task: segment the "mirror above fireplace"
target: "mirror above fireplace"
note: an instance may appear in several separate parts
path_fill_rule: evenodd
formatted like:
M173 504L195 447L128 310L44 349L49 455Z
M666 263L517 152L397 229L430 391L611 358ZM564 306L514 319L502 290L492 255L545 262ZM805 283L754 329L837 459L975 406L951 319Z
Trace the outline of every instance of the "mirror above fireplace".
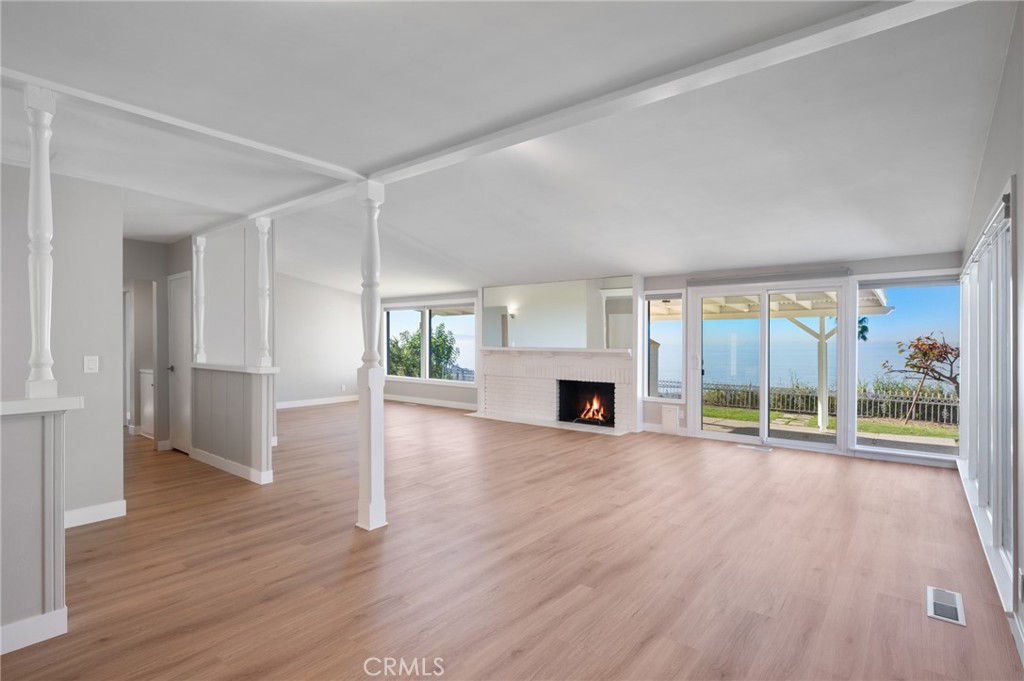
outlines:
M631 349L634 333L632 276L620 276L607 278L483 288L482 347L604 349Z

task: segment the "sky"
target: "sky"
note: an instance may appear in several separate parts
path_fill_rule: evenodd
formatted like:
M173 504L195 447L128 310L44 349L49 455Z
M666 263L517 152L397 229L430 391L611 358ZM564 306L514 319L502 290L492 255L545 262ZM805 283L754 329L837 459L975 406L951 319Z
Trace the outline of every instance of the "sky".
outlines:
M885 288L889 304L896 309L888 315L868 317L868 342L858 341L858 378L866 383L883 374L882 363L887 360L898 366L903 364L896 346L897 341L908 341L917 336L930 333L943 334L952 345L959 345L959 286ZM704 343L705 378L709 382L756 384L758 380L759 320L717 320L706 324ZM788 386L795 380L813 386L817 381L816 339L784 318L770 321L770 352L769 371L771 385ZM682 364L682 322L659 322L652 327L651 336L659 343L659 374L662 379L679 380ZM828 344L830 385L835 385L836 343L834 337ZM804 321L810 326L816 327L817 319ZM830 321L828 329L835 325Z

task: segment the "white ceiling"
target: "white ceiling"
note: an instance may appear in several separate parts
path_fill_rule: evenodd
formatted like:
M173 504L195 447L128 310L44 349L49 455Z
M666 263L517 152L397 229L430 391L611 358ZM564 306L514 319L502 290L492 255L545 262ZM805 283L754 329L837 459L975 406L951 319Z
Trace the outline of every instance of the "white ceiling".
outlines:
M982 3L950 11L649 106L595 121L390 185L382 214L383 292L388 296L463 290L485 285L636 273L655 274L944 252L960 249L1011 29L1014 4ZM846 12L852 6L838 3L594 3L510 4L82 3L2 3L3 66L365 172L374 171L550 110ZM210 144L61 100L55 123L53 170L131 188L125 232L143 239L166 240L339 182L235 149ZM358 292L362 211L349 199L277 219L278 271ZM18 99L4 90L4 160L25 155Z

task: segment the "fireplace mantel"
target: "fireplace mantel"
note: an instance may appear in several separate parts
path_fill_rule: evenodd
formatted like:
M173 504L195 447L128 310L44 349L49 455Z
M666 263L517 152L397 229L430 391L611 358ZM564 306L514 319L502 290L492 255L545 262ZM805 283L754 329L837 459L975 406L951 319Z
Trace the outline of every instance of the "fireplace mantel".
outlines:
M497 355L518 356L522 355L552 357L558 355L573 355L582 357L599 356L607 358L613 358L632 359L632 349L595 349L573 348L529 348L507 347L483 347L480 352L484 355Z
M531 424L603 431L618 434L637 430L636 367L632 349L624 349L483 347L477 369L477 382L480 393L479 416ZM615 384L615 429L599 426L565 424L559 421L558 380L591 381Z

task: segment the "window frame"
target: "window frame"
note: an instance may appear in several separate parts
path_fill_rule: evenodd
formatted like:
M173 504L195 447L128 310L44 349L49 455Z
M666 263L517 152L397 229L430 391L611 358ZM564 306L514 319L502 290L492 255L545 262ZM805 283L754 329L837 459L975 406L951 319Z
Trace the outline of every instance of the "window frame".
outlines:
M430 368L430 322L431 310L436 309L459 307L470 308L474 317L474 334L473 349L475 357L478 347L478 307L476 298L455 298L424 301L391 301L382 304L382 340L383 350L381 354L385 371L385 380L431 385L477 387L477 375L474 367L474 381L465 381L454 379L431 378L429 374ZM420 376L416 377L390 374L390 356L388 350L388 343L390 336L390 313L397 311L418 311L420 315L421 348L420 359Z
M643 291L642 295L643 309L643 345L641 349L643 372L643 391L642 400L645 402L678 405L686 405L687 397L687 357L688 343L687 292L685 288ZM650 391L649 345L650 339L649 301L653 299L659 299L672 296L679 296L681 303L681 360L682 364L680 398L668 398L657 396L651 396Z

